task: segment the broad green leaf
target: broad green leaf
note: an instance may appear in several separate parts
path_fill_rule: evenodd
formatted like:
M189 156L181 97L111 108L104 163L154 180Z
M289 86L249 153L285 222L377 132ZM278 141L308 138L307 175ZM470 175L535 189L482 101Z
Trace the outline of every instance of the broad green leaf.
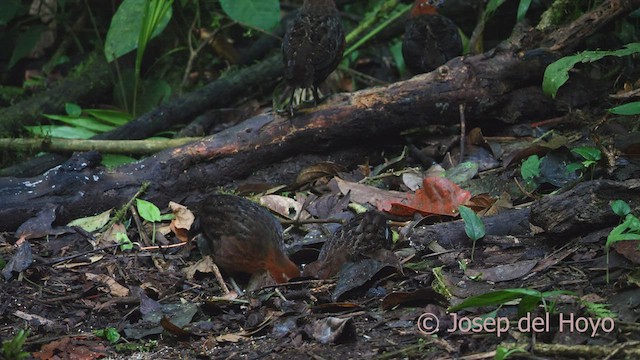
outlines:
M59 121L77 128L83 128L99 133L105 132L114 129L114 126L105 124L95 119L91 118L78 118L62 115L46 115L45 113L44 117L54 120Z
M566 166L567 173L572 173L578 170L582 170L585 168L583 164L581 163L571 163Z
M484 13L485 18L487 18L493 15L493 14L497 9L499 7L506 1L504 0L489 0L489 1L486 6Z
M238 22L246 25L264 30L269 32L279 25L280 17L280 5L278 0L220 0L221 7L229 17Z
M459 304L449 308L448 311L451 312L458 311L466 308L499 305L527 296L533 296L538 298L542 298L542 293L536 290L528 289L503 289L505 290L495 291L475 296L468 298Z
M110 62L130 52L138 47L138 41L142 28L142 24L145 8L145 0L124 0L120 5L112 19L111 24L107 33L104 52L107 59ZM153 32L151 38L158 36L165 28L172 16L172 12L170 8L169 11L163 16L158 25Z
M517 299L534 298L541 300L562 295L571 295L575 296L575 293L569 291L555 290L556 291L541 292L536 290L524 288L516 288L514 289L505 289L475 296L468 298L459 304L449 308L448 311L451 312L473 307L478 307L498 305L502 305Z
M93 216L78 219L74 220L66 225L70 227L73 226L77 226L83 229L88 232L96 231L100 229L108 223L110 217L111 209L110 209L100 214Z
M621 200L616 200L611 203L611 207L614 213L619 216L626 216L627 214L631 213L631 209L630 207L625 201Z
M594 147L584 146L580 146L582 147L578 147L571 149L571 152L573 152L581 156L586 160L594 162L596 162L600 160L602 154L600 150Z
M400 74L402 76L407 73L406 65L404 61L404 58L402 54L402 41L398 40L394 40L389 47L389 51L397 67Z
M640 52L640 43L630 43L621 49L613 51L586 51L570 56L564 57L549 65L546 69L544 74L542 87L545 94L555 98L558 90L569 78L569 71L579 62L585 63L592 62L599 60L606 56L626 56Z
M468 237L474 241L475 241L485 236L485 227L483 222L481 218L472 210L466 206L460 205L458 208L461 216L464 221L465 225L465 231Z
M85 113L103 121L114 125L119 126L123 125L130 121L133 117L127 113L122 111L114 110L92 109L85 109L84 111Z
M120 245L120 249L124 251L133 249L133 244L126 233L119 232L117 233L116 234L116 240Z
M88 139L96 135L96 133L87 129L67 126L47 125L40 125L38 126L24 126L28 131L34 135L42 137L50 137L70 139Z
M21 5L19 0L4 0L0 2L0 26L4 26L14 18L18 13L21 9Z
M524 180L531 180L540 175L541 159L536 155L531 155L522 163L521 170L521 175Z
M78 117L81 115L82 111L81 107L79 105L72 103L65 103L65 110L68 115L74 117Z
M606 250L614 243L620 241L636 240L640 240L640 219L631 214L626 214L625 221L612 229L608 236L605 245Z
M517 22L524 20L524 18L530 6L531 2L531 0L520 0L517 12Z
M45 28L43 25L30 25L24 32L19 34L15 40L15 44L16 44L6 69L11 69L17 62L29 54L34 48L37 44Z
M128 156L117 154L102 154L102 164L110 169L121 165L131 163L137 161L137 159Z
M618 115L640 115L640 102L633 102L625 104L607 110L611 113Z
M152 203L145 200L140 199L136 199L137 206L137 210L141 217L150 222L158 222L162 220L160 211L158 207Z

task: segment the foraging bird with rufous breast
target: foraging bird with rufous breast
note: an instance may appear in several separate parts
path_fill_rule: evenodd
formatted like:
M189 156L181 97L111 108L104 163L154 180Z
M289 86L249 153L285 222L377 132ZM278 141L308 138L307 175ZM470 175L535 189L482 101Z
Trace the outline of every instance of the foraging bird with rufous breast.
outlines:
M290 260L285 253L282 227L275 217L263 207L245 198L231 195L213 194L202 199L195 225L190 232L190 238L201 235L198 244L203 255L211 255L216 265L230 272L241 272L251 274L267 270L274 280L279 283L287 282L289 279L300 276L300 271L297 265Z
M337 9L333 0L305 0L301 8L287 29L283 42L282 49L284 64L284 78L291 91L289 110L293 116L293 103L295 88L312 88L314 99L316 106L320 101L317 87L336 69L342 58L345 45L345 35L343 26L339 17Z
M404 61L409 71L416 74L429 72L442 65L449 60L462 54L462 41L456 25L448 18L438 14L438 7L443 4L445 0L415 0L405 27L402 50Z

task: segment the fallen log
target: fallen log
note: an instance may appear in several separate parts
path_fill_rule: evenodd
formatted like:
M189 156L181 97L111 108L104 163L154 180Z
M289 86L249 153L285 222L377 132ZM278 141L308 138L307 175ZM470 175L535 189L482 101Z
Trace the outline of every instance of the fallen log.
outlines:
M512 94L540 83L546 66L559 57L570 52L582 39L558 38L559 32L573 38L577 33L583 38L614 19L640 6L640 0L612 1L607 2L572 23L554 34L555 43L548 43L549 38L532 31L523 33L495 49L481 55L455 58L435 71L387 86L371 88L347 94L337 94L316 108L306 111L291 119L272 113L262 114L200 141L162 152L138 162L110 170L92 167L60 167L32 179L0 178L0 230L11 231L49 204L57 205L57 222L62 224L72 219L89 215L123 204L135 193L143 182L152 183L144 198L161 205L197 190L202 191L248 175L258 169L300 153L315 153L347 147L355 142L375 144L407 129L428 124L457 124L460 105L465 105L466 120L490 125L497 120L491 115L506 104L512 103ZM540 48L538 44L559 44L564 44L563 48Z

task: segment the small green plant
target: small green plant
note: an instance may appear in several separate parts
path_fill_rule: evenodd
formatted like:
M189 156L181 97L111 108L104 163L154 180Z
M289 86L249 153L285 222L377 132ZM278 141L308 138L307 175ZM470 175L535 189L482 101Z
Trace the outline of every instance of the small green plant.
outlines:
M611 203L612 211L619 216L624 217L624 220L617 226L613 228L607 237L607 240L605 244L607 271L606 278L609 283L609 254L610 246L616 242L632 240L640 240L640 219L631 213L631 208L627 203L621 200L616 200Z
M147 46L151 39L159 35L166 27L172 16L172 8L173 0L125 0L119 6L113 18L106 37L104 53L108 61L111 62L135 49L137 50L136 55L132 95L132 105L125 104L132 114L137 114L138 106L138 91L141 78L142 59ZM119 91L124 102L127 98L124 83L121 78Z
M24 359L30 356L30 353L23 351L23 347L25 343L28 336L28 332L22 329L10 340L4 341L2 345L2 354L4 359L11 360L19 360Z
M525 188L530 191L535 190L538 186L535 181L536 178L540 176L540 172L542 159L537 155L530 155L527 159L523 161L520 172L523 179L525 183Z
M112 327L108 327L108 328L98 330L94 330L93 333L97 336L103 338L107 340L112 344L116 344L120 339L120 335L116 329Z
M608 308L608 304L599 303L595 303L587 301L581 301L582 304L586 309L589 314L598 318L617 318L617 314L609 309Z
M602 154L600 150L596 148L587 146L583 146L581 147L577 147L571 150L574 153L582 157L584 160L580 162L567 165L567 172L571 172L580 171L583 173L590 169L591 173L591 177L593 180L593 174L596 164L601 160Z
M498 345L496 349L494 360L503 360L508 359L512 355L518 353L527 353L527 351L522 347L516 347L508 348L502 345Z
M472 241L472 245L471 260L473 261L474 258L475 248L477 240L485 236L485 227L483 222L477 214L472 210L466 206L460 205L458 208L461 216L465 224L465 231L467 235Z
M166 220L170 220L174 218L174 214L169 214L161 215L160 209L152 203L148 201L140 199L136 199L136 206L137 210L141 217L153 224L152 242L155 243L156 223Z
M71 139L87 139L92 137L97 134L109 131L127 123L132 117L125 113L113 110L91 109L83 109L76 104L70 103L65 103L65 110L68 115L42 115L48 119L53 120L54 124L50 125L26 126L25 128L34 135L44 137L50 136L53 137ZM59 126L58 122L64 124Z

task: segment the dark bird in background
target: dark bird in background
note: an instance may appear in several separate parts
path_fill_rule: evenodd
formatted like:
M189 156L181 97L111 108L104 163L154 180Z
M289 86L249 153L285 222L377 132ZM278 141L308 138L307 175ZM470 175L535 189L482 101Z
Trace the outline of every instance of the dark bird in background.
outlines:
M239 196L215 194L207 196L202 200L195 226L189 233L192 238L201 233L198 245L203 255L211 255L216 265L230 272L241 272L251 274L267 270L276 282L281 283L300 275L300 271L296 264L289 259L285 253L282 227L275 217L265 208L251 201Z
M449 60L462 54L462 41L456 25L449 19L437 13L437 7L442 4L444 0L415 0L406 24L402 50L405 63L408 69L414 74L429 72L442 65Z
M387 224L387 219L380 213L373 210L357 215L349 221L332 235L323 246L321 250L317 261L306 266L304 270L304 276L316 276L321 279L329 278L339 273L343 265L350 261L356 261L361 258L366 257L378 257L378 252L383 249L390 250L393 245L391 231Z
M302 7L288 28L285 34L282 47L284 63L284 78L292 93L290 99L290 111L293 116L293 104L295 88L312 88L314 99L316 106L320 101L317 88L339 64L343 55L345 44L344 28L338 15L337 9L333 0L305 0Z

